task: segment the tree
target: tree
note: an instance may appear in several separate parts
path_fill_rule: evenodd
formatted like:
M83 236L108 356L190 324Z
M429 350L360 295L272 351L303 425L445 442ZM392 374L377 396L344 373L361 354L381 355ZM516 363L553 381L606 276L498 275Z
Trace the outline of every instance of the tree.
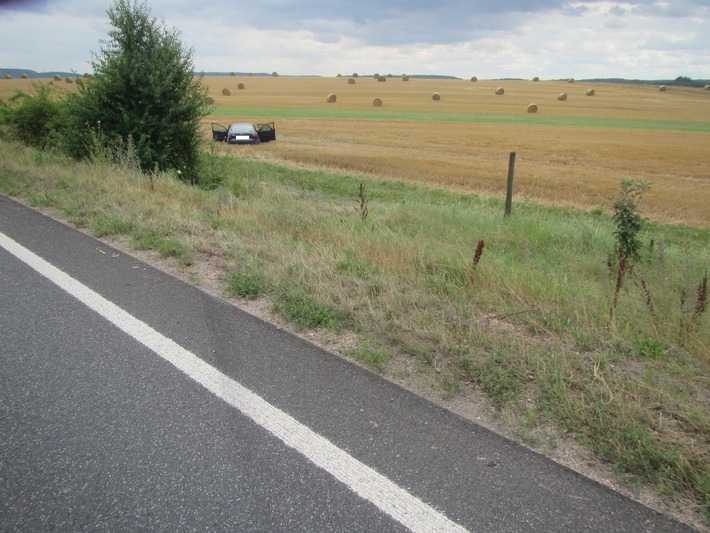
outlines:
M165 27L152 16L146 4L130 0L117 0L106 12L112 28L108 40L92 62L94 74L69 100L70 115L73 121L73 138L70 142L70 149L78 156L87 156L98 138L104 144L132 145L143 171L178 169L183 177L195 181L200 139L199 130L200 119L208 113L209 106L205 89L193 75L192 51L183 47L176 30Z

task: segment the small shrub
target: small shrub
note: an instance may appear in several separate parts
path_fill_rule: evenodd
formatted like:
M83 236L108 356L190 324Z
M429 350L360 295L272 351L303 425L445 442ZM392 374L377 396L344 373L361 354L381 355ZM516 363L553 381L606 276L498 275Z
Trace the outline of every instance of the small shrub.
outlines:
M65 106L62 102L56 99L48 86L36 84L34 94L16 93L5 108L3 120L8 124L13 132L19 140L28 145L41 148L45 148L52 133L64 129Z

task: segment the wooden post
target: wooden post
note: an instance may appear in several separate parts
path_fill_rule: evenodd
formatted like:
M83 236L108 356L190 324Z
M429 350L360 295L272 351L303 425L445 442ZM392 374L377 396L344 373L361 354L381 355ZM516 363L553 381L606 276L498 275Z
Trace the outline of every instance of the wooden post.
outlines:
M507 181L507 187L505 207L505 216L510 216L512 211L513 182L515 170L516 152L511 152L509 156L508 170Z

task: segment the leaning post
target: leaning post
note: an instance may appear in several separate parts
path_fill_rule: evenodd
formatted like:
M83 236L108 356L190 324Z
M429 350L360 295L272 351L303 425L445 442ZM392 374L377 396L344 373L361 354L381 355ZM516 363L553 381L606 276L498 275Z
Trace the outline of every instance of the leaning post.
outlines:
M505 212L504 216L510 216L512 211L513 182L515 170L516 152L511 152L509 155L507 182L506 198L505 205Z

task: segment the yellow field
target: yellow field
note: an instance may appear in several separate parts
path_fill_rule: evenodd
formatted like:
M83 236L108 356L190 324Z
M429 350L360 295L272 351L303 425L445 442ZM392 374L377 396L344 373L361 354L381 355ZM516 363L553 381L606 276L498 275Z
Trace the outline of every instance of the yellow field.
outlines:
M370 78L358 78L356 85L347 85L347 78L233 77L204 78L217 107L205 124L205 133L211 120L224 123L246 120L276 120L279 141L255 147L228 147L232 151L258 157L374 174L385 177L428 182L438 186L496 194L503 192L508 151L517 151L516 195L547 203L590 208L608 204L623 177L646 179L653 184L645 203L645 214L656 220L710 226L710 91L670 87L665 94L650 86L519 81L402 80L393 77L382 83ZM16 88L30 88L30 80L0 80L0 99ZM525 112L531 102L540 106L536 116ZM337 103L327 104L325 98L330 92L337 94ZM373 97L383 98L381 109L371 106ZM557 101L558 93L568 92L568 101ZM495 96L494 89L504 86L506 95ZM594 86L596 96L585 96L585 89ZM442 94L439 103L431 100L434 91ZM54 82L64 90L73 87L62 82ZM229 88L232 96L222 96L222 88ZM237 83L245 83L246 89L238 90Z

